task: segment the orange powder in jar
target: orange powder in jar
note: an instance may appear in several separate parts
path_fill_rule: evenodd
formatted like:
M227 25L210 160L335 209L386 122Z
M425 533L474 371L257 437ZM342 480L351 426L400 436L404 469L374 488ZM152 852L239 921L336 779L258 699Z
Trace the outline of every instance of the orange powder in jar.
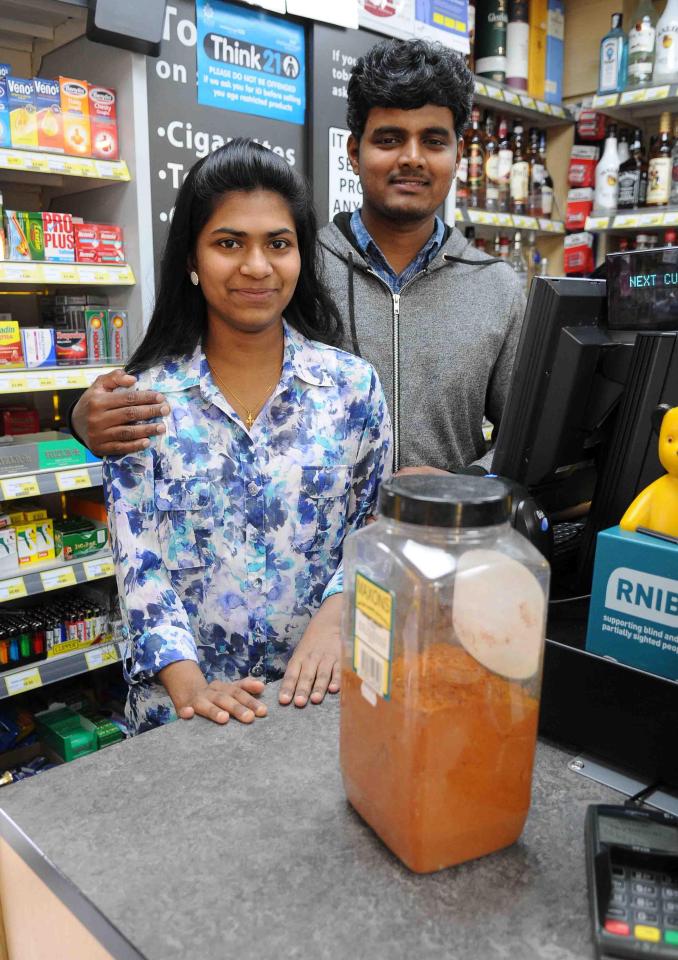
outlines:
M514 842L522 831L530 803L531 779L538 723L538 701L521 684L488 671L458 646L436 641L419 654L401 656L393 662L390 699L377 698L374 706L361 693L362 681L351 669L344 669L342 677L340 755L344 785L350 803L393 852L412 870L424 874L496 851Z

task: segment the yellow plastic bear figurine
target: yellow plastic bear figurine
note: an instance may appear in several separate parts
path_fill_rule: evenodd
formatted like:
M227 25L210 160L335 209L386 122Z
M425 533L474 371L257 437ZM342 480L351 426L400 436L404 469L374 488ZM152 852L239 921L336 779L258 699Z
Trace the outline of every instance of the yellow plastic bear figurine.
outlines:
M633 532L639 527L643 527L678 538L678 407L671 408L668 404L661 404L654 412L652 418L653 427L659 432L658 454L661 464L668 472L641 491L626 511L620 522L621 528Z

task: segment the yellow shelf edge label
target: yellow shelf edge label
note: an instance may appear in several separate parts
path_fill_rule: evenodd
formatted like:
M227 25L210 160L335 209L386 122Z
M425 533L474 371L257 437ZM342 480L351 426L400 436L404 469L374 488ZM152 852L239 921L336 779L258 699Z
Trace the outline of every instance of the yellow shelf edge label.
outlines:
M27 596L27 592L23 576L0 581L0 602L10 601L9 600L22 598Z
M10 696L19 694L42 686L43 681L38 668L33 668L10 676L6 676L5 680L8 693Z
M76 470L60 471L55 474L57 487L60 492L67 492L73 490L92 487L90 476L87 469Z
M89 670L96 669L118 661L120 659L117 647L114 643L106 646L96 647L85 652L85 659Z
M40 576L44 590L48 591L74 585L77 583L74 568L70 565L69 567L59 568L40 572Z
M4 499L9 500L18 499L24 497L35 496L40 494L40 488L35 474L29 476L11 477L0 480L0 485Z
M86 578L89 581L103 578L114 575L115 571L113 561L111 557L107 557L83 562L83 566Z

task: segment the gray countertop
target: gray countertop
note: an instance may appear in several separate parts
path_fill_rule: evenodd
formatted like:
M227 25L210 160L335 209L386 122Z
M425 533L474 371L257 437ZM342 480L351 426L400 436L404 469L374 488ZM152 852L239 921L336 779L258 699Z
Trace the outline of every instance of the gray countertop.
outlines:
M175 723L2 790L0 807L54 866L59 886L86 898L139 952L113 954L160 960L220 960L251 955L262 960L277 958L456 958L460 960L582 960L592 958L582 830L588 802L619 802L620 795L567 770L567 753L539 744L531 811L521 841L503 852L429 876L416 876L401 866L345 801L338 763L338 699L301 710L276 705L277 684L265 691L270 715L247 729L232 721L225 729L201 720Z

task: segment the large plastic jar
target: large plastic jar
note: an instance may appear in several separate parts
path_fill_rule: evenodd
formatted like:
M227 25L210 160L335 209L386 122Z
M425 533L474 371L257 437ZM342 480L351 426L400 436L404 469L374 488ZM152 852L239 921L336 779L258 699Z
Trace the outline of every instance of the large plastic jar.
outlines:
M345 791L351 804L391 850L412 870L424 874L505 848L520 836L528 811L537 728L550 566L538 551L509 525L511 501L507 487L498 480L462 476L413 475L392 480L381 487L378 520L347 539L345 546L345 617L342 671L340 754Z

